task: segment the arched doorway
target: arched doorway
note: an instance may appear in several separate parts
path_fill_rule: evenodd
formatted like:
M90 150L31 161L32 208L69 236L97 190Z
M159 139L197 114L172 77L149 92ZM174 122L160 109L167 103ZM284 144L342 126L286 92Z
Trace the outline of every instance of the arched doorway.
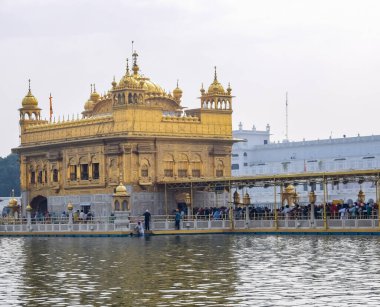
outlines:
M30 204L32 208L32 212L35 213L39 213L45 215L45 214L48 210L47 209L47 198L43 196L40 195L33 198Z

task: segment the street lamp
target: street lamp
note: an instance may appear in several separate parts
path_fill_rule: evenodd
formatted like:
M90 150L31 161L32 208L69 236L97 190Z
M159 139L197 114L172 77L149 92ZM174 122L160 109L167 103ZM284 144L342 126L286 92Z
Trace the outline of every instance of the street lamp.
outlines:
M192 212L190 212L191 208L190 206L191 204L191 197L189 193L186 193L185 196L185 203L187 207L188 217L189 219L192 214Z
M365 201L365 194L360 187L360 190L358 194L358 200L360 203L364 203Z
M310 221L312 226L314 226L315 220L315 208L316 196L314 191L311 191L309 194L309 203L311 204L310 217Z
M246 210L245 220L246 222L246 226L248 229L249 219L249 212L250 198L249 194L246 192L243 198L243 205L245 206Z

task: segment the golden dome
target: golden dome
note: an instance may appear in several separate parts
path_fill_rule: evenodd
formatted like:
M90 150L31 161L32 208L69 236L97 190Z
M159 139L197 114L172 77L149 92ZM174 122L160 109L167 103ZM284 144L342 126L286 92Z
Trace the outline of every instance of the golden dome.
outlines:
M93 102L97 102L99 100L100 96L100 94L99 94L95 91L92 93L91 94L90 98Z
M73 205L70 201L67 205L67 210L72 211L73 209Z
M285 189L286 193L295 193L295 187L293 185L289 184Z
M28 204L26 208L26 211L32 211L32 208L30 204Z
M30 87L29 90L27 94L23 99L22 102L22 106L25 107L37 107L38 105L38 101L35 97L31 92Z
M88 100L85 104L84 109L86 110L84 111L89 111L93 110L94 104L95 103L91 100Z
M213 83L209 86L208 90L208 94L224 94L225 92L225 91L222 85L218 82L217 77L216 70L216 66L215 68L214 80Z
M119 85L119 86L123 87L134 88L138 88L139 86L139 81L137 79L130 75L126 75L120 80Z
M112 83L111 84L113 88L115 88L117 84L115 80L115 78L114 76Z
M223 93L225 92L223 87L217 80L213 80L215 81L209 86L208 91L209 94L214 94Z
M161 95L164 95L165 93L163 89L158 85L154 83L148 79L147 78L142 80L144 81L143 88L149 93L157 94Z
M182 97L182 93L183 93L181 89L178 86L178 79L177 81L177 86L173 91L173 96L175 100L179 101Z
M16 199L12 197L9 201L8 207L11 208L16 207L17 205L17 201Z
M118 196L127 196L127 190L126 188L121 181L120 181L119 185L116 188L116 193L114 193Z

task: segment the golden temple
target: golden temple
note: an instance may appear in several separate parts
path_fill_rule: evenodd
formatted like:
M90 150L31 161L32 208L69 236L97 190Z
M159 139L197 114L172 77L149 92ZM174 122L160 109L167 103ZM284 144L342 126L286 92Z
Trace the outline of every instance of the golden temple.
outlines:
M64 211L70 201L77 210L90 210L100 215L115 210L131 210L133 214L138 214L149 208L153 214L164 214L163 204L164 192L157 183L167 181L180 181L186 179L227 177L231 175L232 119L232 98L230 85L225 90L218 80L215 68L214 79L206 92L202 84L199 109L187 109L182 104L182 90L177 86L172 93L164 91L160 86L141 74L137 60L138 54L134 52L131 72L127 61L125 73L119 81L112 80L112 87L103 95L98 94L94 85L91 89L90 97L85 103L81 118L54 120L42 120L38 100L33 96L30 86L19 110L20 118L20 146L12 150L20 156L20 171L23 208L30 204L34 211ZM170 209L174 209L183 199L174 193L167 196ZM112 201L119 196L128 196L122 203Z

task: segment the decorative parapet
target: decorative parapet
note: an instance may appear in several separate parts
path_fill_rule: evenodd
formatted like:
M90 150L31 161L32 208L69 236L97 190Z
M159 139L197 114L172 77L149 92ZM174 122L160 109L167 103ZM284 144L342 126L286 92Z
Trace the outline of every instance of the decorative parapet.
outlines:
M188 116L174 116L166 115L168 116L163 116L162 119L163 122L181 122L192 123L190 122L196 123L200 123L200 119L198 117Z
M64 120L58 120L58 122L49 122L47 121L43 123L30 126L26 127L26 132L31 132L47 130L56 129L76 127L80 126L96 124L106 123L114 120L111 114L107 114L107 115L98 116L86 118L75 118Z

